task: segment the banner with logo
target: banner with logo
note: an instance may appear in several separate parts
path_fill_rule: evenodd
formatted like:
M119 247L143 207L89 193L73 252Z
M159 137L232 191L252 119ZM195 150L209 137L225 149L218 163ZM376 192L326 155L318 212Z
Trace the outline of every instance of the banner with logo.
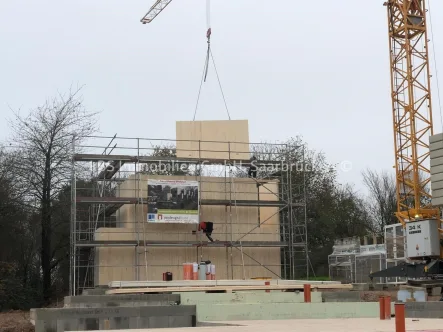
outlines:
M199 185L198 181L174 180L148 180L148 212L147 221L153 223L174 223L199 224Z

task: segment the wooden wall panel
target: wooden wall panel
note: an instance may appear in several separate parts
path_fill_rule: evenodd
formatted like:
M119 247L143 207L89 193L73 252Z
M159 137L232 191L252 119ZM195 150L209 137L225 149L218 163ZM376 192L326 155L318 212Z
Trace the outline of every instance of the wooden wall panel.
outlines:
M135 247L97 247L95 250L95 259L94 272L95 285L107 285L110 280L122 280L129 281L134 280L135 262ZM122 240L134 240L135 234L124 229L118 228L99 228L95 233L95 240L103 241Z
M176 141L177 157L182 158L194 158L213 159L228 160L232 159L243 160L247 160L250 158L248 120L216 120L214 121L176 121Z
M275 207L247 207L201 206L200 220L214 222L213 239L220 241L238 241L279 241L279 209ZM175 241L209 241L202 233L193 234L192 230L197 230L197 225L175 224L154 224L146 222L147 205L125 205L116 213L122 228L104 228L97 230L96 239L105 240L134 239L143 239L144 233L146 240ZM140 280L146 280L144 248L101 247L96 250L96 264L98 268L96 275L97 285L103 285L115 280L137 280L137 273ZM163 272L168 271L174 273L174 279L183 279L182 263L199 261L201 252L197 255L197 248L159 247L147 247L148 280L161 280ZM232 188L231 200L258 200L256 181L248 178L236 178L231 182L226 182L225 178L201 177L201 199L227 199ZM247 278L258 277L277 277L273 273L262 267L258 261L280 276L280 248L243 248L245 265L244 270ZM215 264L218 279L243 278L243 268L241 260L241 251L234 249L228 249L223 248L203 248L203 259L209 259ZM140 197L147 197L147 178L176 180L180 179L195 180L195 177L177 176L166 177L162 176L142 175L138 187L135 175L122 185L126 192L133 192L134 187L139 188ZM270 182L260 187L260 200L277 200L278 182ZM135 250L139 251L137 256Z
M162 280L162 272L172 272L174 280L183 280L183 262L197 262L203 260L210 260L216 267L216 279L248 279L256 277L266 277L277 278L281 275L280 266L280 248L233 248L203 248L203 250L195 248L170 248L152 247L147 250L146 266L144 248L114 247L101 247L97 248L95 281L97 286L103 286L112 281L153 280ZM120 237L115 233L111 238L116 240ZM111 229L101 229L106 232L112 232ZM139 258L136 264L136 254ZM265 268L259 264L266 266Z

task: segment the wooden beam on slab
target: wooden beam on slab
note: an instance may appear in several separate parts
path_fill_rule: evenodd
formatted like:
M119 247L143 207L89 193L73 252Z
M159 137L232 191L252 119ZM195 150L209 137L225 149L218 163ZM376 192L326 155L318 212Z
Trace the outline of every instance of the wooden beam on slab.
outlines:
M253 279L241 280L243 279L225 280L184 280L162 281L111 281L108 285L109 288L140 288L163 287L197 287L220 286L263 286L265 281L270 282L270 285L296 285L308 283L314 286L317 285L341 285L341 282L336 281L294 280L268 279Z
M118 289L114 289L106 291L106 294L124 294L147 293L155 293L178 292L197 292L208 291L215 292L213 291L224 292L243 291L266 290L304 290L304 284L298 284L296 285L284 285L240 286L223 286L179 287L156 287L140 288ZM339 285L311 285L311 289L332 289L349 290L353 288L352 284L341 284Z

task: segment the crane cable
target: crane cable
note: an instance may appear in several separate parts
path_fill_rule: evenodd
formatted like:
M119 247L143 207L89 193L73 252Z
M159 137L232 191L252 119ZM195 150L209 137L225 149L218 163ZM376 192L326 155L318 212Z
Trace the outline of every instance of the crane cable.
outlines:
M206 82L209 66L210 58L214 66L215 71L220 90L222 95L229 121L231 119L229 111L224 93L215 62L211 49L211 43L210 39L212 32L210 21L210 0L206 0L206 8L207 30L206 35L208 47L207 48L205 63L199 89L195 108L194 112L193 121L195 121L198 106L200 98L203 82Z
M434 64L436 80L437 94L437 96L439 107L440 118L442 131L443 131L443 123L442 108L440 92L439 81L438 71L437 64L435 46L435 41L434 37L432 19L431 12L431 0L429 0L428 3L429 10L428 13L429 17L430 29L432 44L432 49Z
M204 82L206 82L207 75L209 66L209 59L211 50L210 45L211 47L210 41L211 33L212 33L210 21L210 0L207 0L206 3L206 12L207 26L207 30L206 34L208 47L207 50L206 60L205 65L205 71Z

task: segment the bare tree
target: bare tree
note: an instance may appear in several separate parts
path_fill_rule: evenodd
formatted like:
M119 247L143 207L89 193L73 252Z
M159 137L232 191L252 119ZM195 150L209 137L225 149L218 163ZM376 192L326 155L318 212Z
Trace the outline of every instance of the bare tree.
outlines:
M397 223L398 221L395 215L397 207L396 186L395 177L385 171L380 173L368 169L363 172L363 181L369 191L368 204L368 208L372 221L374 229L372 230L377 234L383 234L385 225Z
M162 175L189 175L186 169L180 169L180 164L171 162L176 156L176 149L174 145L170 144L164 145L157 145L153 147L152 152L148 155L154 157L159 157L159 161L149 163L142 165L141 172L145 174ZM163 157L165 160L161 161ZM169 157L172 160L168 160Z
M43 282L43 295L45 303L50 300L51 292L51 271L57 267L59 261L53 259L62 245L66 246L66 239L64 244L53 243L53 232L57 226L57 220L52 220L52 202L69 180L71 175L72 144L80 144L84 137L94 133L96 129L95 124L96 113L90 113L85 110L79 97L80 89L70 92L65 96L61 95L48 101L25 116L21 116L18 112L14 112L15 118L9 122L13 132L13 143L17 148L19 158L15 163L15 170L17 177L22 183L27 185L28 197L36 201L36 207L39 212L41 227L41 242L40 257Z

